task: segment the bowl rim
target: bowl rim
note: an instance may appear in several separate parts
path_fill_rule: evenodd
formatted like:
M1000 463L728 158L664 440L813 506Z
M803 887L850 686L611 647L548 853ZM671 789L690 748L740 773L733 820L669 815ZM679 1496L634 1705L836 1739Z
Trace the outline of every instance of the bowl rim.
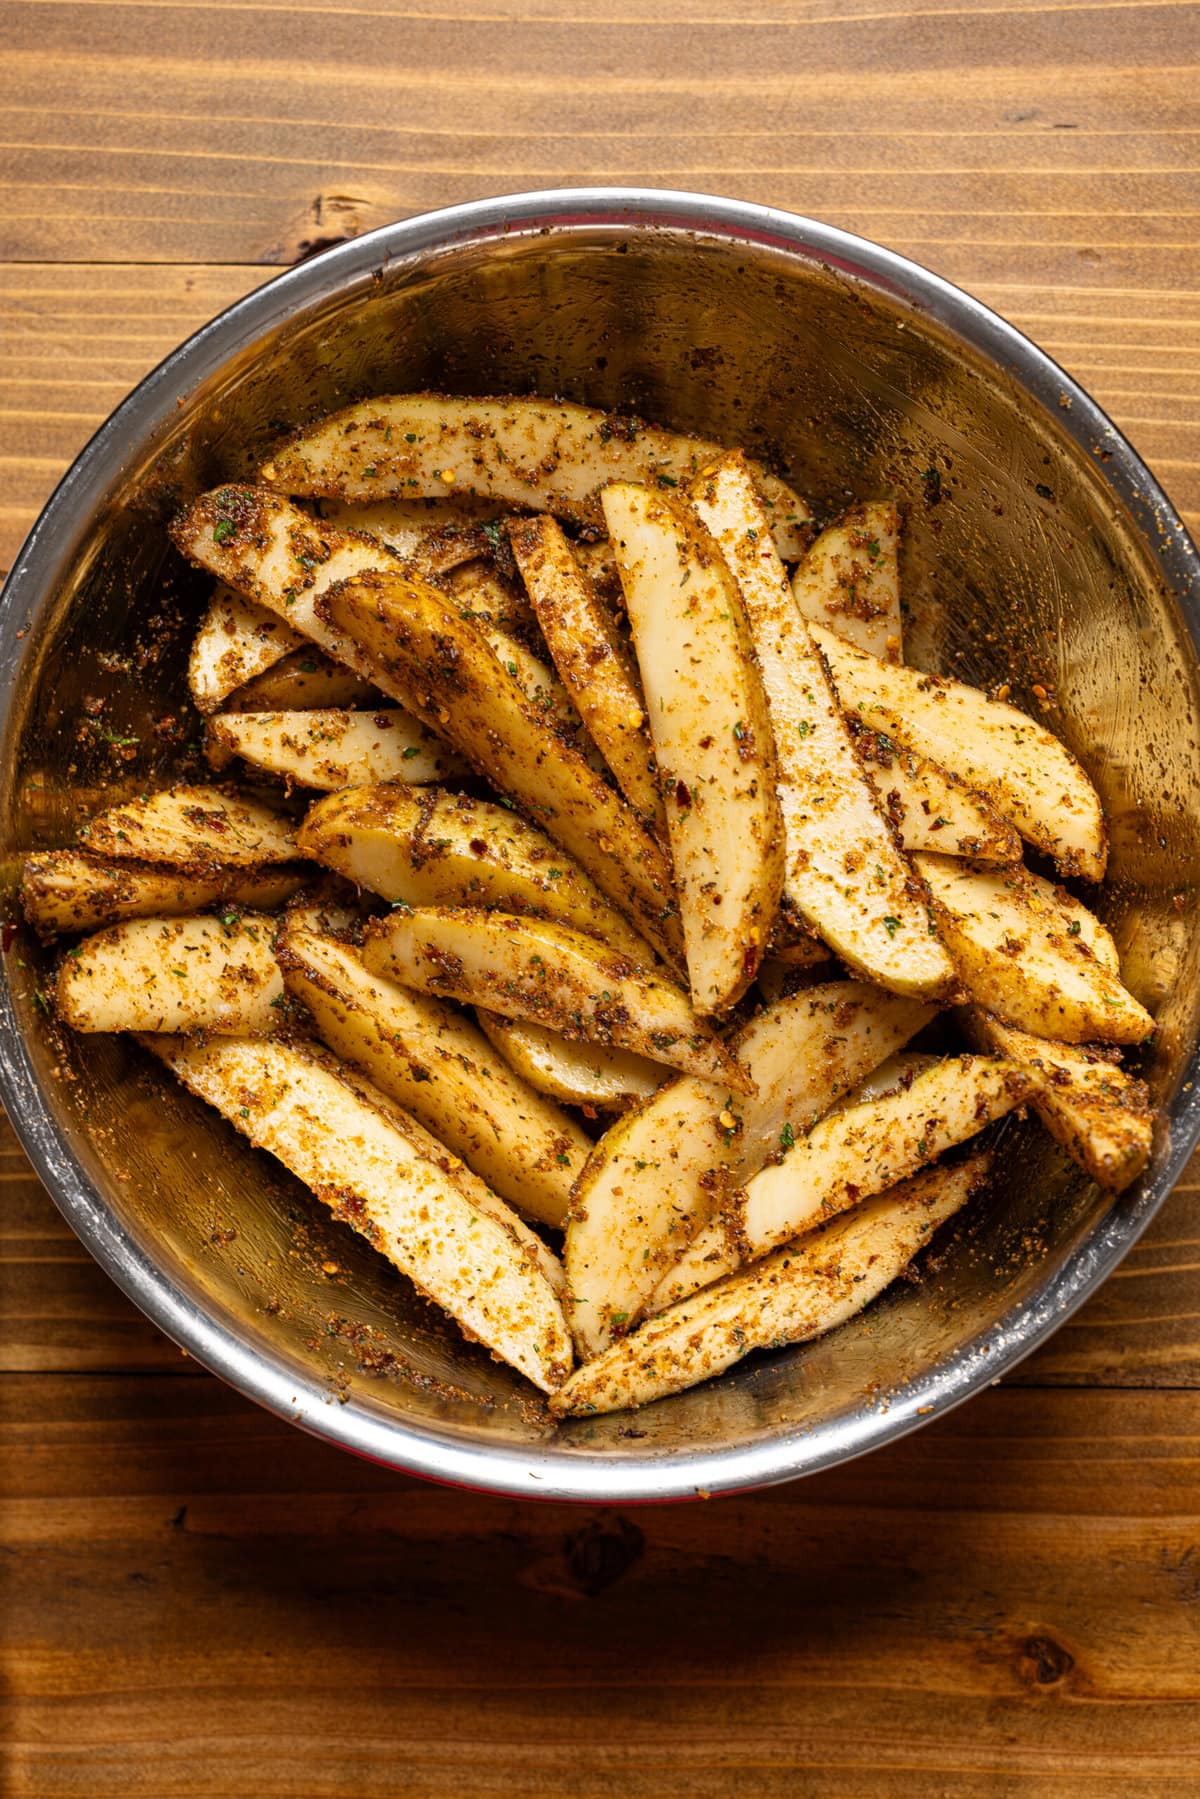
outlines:
M151 1321L206 1368L271 1412L367 1459L427 1479L498 1494L593 1503L653 1502L749 1490L821 1471L899 1438L993 1382L1046 1340L1097 1287L1138 1239L1172 1189L1200 1137L1200 1045L1192 1051L1172 1113L1169 1148L1155 1177L1116 1199L1049 1277L973 1339L918 1377L809 1428L784 1431L762 1442L616 1459L553 1439L523 1444L467 1442L463 1431L405 1419L383 1420L374 1409L331 1403L328 1387L260 1354L240 1332L215 1319L178 1288L111 1211L51 1115L20 1033L6 974L0 984L0 1097L23 1148L61 1213L106 1272ZM1172 505L1131 446L1090 396L1032 341L965 291L899 254L826 223L750 202L664 188L597 186L505 194L427 212L375 229L279 274L217 314L148 373L97 430L60 480L20 551L0 597L0 689L17 692L32 642L31 618L79 549L99 500L121 480L129 445L145 446L199 383L293 312L358 283L377 269L463 245L581 227L652 229L747 243L827 263L906 302L1001 368L1089 454L1106 449L1099 472L1134 522L1179 606L1200 663L1200 558Z

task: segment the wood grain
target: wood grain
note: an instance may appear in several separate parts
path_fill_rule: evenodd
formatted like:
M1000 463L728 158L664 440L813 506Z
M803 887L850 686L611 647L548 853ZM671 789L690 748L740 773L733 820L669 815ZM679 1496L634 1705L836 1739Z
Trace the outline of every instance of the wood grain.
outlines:
M322 1795L668 1795L1134 1794L1187 1789L1195 1764L1200 1569L1195 1471L1200 1445L1200 1396L996 1392L908 1441L822 1478L738 1500L624 1512L527 1504L418 1486L313 1443L207 1382L28 1378L3 1385L2 1507L8 1566L8 1793L19 1799Z

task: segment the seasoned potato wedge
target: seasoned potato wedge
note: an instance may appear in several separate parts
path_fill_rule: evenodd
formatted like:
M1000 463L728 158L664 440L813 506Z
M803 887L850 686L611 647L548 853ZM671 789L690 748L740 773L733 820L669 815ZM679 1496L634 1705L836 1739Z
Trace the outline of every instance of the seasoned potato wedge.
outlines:
M81 844L90 854L121 859L130 858L208 873L231 868L251 868L295 861L297 852L291 824L284 816L259 803L229 796L218 787L197 785L168 789L112 807L91 819L79 832Z
M405 711L383 707L373 712L324 709L256 713L236 712L211 717L206 728L206 754L217 769L235 758L302 786L332 791L394 781L428 784L464 770L460 759Z
M261 466L260 480L284 493L369 501L393 495L440 497L465 493L484 494L521 509L552 512L591 526L601 523L600 492L610 482L623 481L678 487L718 454L720 447L632 419L564 402L516 398L463 398L422 393L367 400L330 415L292 437ZM809 513L803 501L781 481L756 465L755 472L781 556L793 560L804 552Z
M323 1041L338 1055L359 1067L378 1088L405 1107L498 1193L524 1215L561 1228L564 1222L572 1183L592 1147L574 1120L520 1080L467 1018L443 1005L368 973L356 951L331 936L289 928L277 952L288 990L305 1004Z
M999 870L979 868L946 858L921 855L915 860L930 889L942 931L970 998L1008 1023L1041 1036L1067 1042L1139 1043L1154 1030L1153 1019L1120 982L1113 941L1099 920L1064 890L1019 866Z
M452 792L407 789L399 784L359 788L332 795L313 804L296 838L302 852L390 902L402 901L411 907L447 905L542 917L580 930L646 966L653 962L652 952L593 883L547 836L503 806Z
M571 1364L571 1347L560 1304L543 1267L548 1253L516 1215L399 1108L313 1045L236 1038L199 1044L162 1037L141 1039L191 1091L218 1109L251 1143L270 1152L332 1208L335 1218L356 1230L468 1333L547 1392L560 1385Z
M265 712L328 709L348 710L365 709L386 705L386 699L373 684L351 670L331 659L309 642L304 642L302 647L283 658L270 669L233 691L225 700L225 711Z
M875 797L907 852L925 851L1005 864L1021 861L1022 849L1019 834L956 776L912 750L901 747L882 733L870 731L852 717L850 722L853 743Z
M712 540L696 520L647 488L621 482L604 489L602 500L632 626L679 896L693 1006L704 1015L732 1007L755 977L778 911L784 872L783 837L775 781L775 750L766 700L738 590Z
M639 682L628 652L592 582L584 575L558 522L545 514L508 522L508 535L517 565L557 669L585 725L631 806L661 836L665 831L665 817L651 754Z
M188 685L197 709L203 713L214 712L235 689L277 664L282 657L302 646L304 640L275 614L222 583L217 585L194 641L189 662Z
M488 645L437 591L423 583L374 576L325 596L321 603L335 628L354 634L382 678L427 723L436 728L585 870L607 898L632 920L649 943L674 964L681 960L682 941L670 867L663 851L633 813L572 747L556 736L505 673Z
M1145 1084L1124 1072L1114 1059L1114 1052L1095 1045L1080 1047L1054 1042L1017 1030L979 1008L966 1008L962 1019L969 1038L981 1047L1035 1068L1046 1076L1046 1084L1032 1102L1044 1125L1097 1184L1111 1191L1120 1191L1138 1177L1146 1167L1152 1150L1153 1111Z
M729 1046L758 1089L746 1100L691 1078L672 1082L641 1108L616 1122L596 1146L578 1182L565 1244L573 1330L582 1353L595 1353L643 1310L645 1303L695 1231L706 1223L725 1192L748 1179L770 1156L788 1147L838 1096L907 1041L935 1015L931 1006L847 981L811 988L763 1011L733 1038Z
M979 690L956 681L881 662L819 625L809 627L827 662L842 706L871 729L919 750L964 781L1028 841L1052 857L1061 873L1100 881L1107 859L1107 834L1100 801L1084 770L1061 742L1037 721L1007 703L991 700Z
M654 1318L575 1373L551 1398L551 1409L560 1416L609 1412L641 1405L721 1373L752 1351L813 1339L861 1312L900 1275L938 1227L960 1209L986 1174L987 1156L978 1156L951 1169L932 1168L850 1213Z
M898 567L899 513L893 502L881 501L855 506L816 538L793 575L791 586L796 605L806 620L825 626L873 656L896 663L902 660L902 627Z
M669 982L576 930L540 919L464 909L432 908L398 913L373 925L364 948L364 962L373 972L436 996L448 997L545 1026L567 1037L627 1048L650 1059L745 1093L753 1084L708 1025L693 1013L684 995Z
M704 473L691 491L694 509L715 537L735 578L746 608L769 705L778 762L778 786L786 843L785 894L818 933L857 973L895 991L937 998L951 990L953 966L931 927L924 898L874 799L816 649L790 595L786 573L767 532L753 482L743 458L732 454Z
M481 1008L477 1015L482 1032L518 1075L537 1091L560 1101L594 1111L623 1109L655 1093L671 1075L669 1069L624 1049L568 1039L529 1021L509 1019Z
M223 1035L251 1035L272 1032L279 1024L283 985L272 947L275 921L261 914L243 913L225 920L207 916L133 919L108 928L82 941L63 959L56 981L56 1007L60 1018L82 1033L130 1031L187 1031L199 1029Z
M280 866L265 869L219 868L199 874L121 859L108 859L69 849L35 853L23 863L20 894L24 915L42 937L88 931L126 919L187 915L217 904L266 911L280 906L304 885L307 875L303 869Z
M492 545L482 526L497 517L497 505L488 499L465 495L455 499L409 499L400 497L356 503L327 499L321 506L322 517L343 530L363 532L382 541L428 575L442 575L463 564L490 553Z

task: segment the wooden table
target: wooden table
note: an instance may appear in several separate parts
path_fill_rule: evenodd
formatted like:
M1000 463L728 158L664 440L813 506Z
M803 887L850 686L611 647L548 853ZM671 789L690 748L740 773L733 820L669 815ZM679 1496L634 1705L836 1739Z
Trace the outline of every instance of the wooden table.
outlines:
M617 1513L473 1498L394 1477L303 1438L199 1373L116 1293L70 1236L9 1138L3 1146L0 1602L6 1731L0 1790L23 1799L489 1795L1118 1795L1200 1791L1200 1193L1195 1170L1106 1289L1012 1380L894 1448L824 1477L747 1499ZM1200 117L1196 109L1200 8L1122 0L732 0L589 0L219 0L215 3L5 0L0 297L0 555L6 565L64 465L138 376L217 309L313 248L428 206L506 190L619 179L729 193L812 213L916 257L988 300L1077 374L1136 441L1195 530L1200 514Z

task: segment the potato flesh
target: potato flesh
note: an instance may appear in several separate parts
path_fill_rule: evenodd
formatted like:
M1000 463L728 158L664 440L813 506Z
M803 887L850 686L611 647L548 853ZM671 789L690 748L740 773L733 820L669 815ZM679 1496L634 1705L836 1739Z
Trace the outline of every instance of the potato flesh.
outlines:
M259 712L327 709L350 710L380 706L387 703L374 684L328 657L308 641L302 640L302 647L288 654L270 669L233 691L225 700L225 712L236 711Z
M639 1110L617 1121L597 1144L579 1180L565 1244L573 1331L582 1353L597 1353L611 1338L613 1330L635 1320L692 1235L705 1225L725 1193L747 1179L787 1142L798 1137L836 1098L902 1045L935 1015L933 1007L847 981L810 988L761 1012L730 1043L759 1091L746 1099L690 1078L672 1082Z
M22 866L21 902L25 917L42 936L88 931L133 918L187 915L218 904L264 911L279 907L305 883L306 871L281 866L264 870L221 868L200 875L119 859L105 859L69 849L31 854Z
M778 792L786 840L785 895L820 936L863 978L898 992L939 998L953 985L953 967L933 929L911 868L896 847L859 762L820 657L791 596L784 569L764 524L754 485L743 459L732 455L703 474L692 490L692 505L720 546L744 601L769 707L778 765Z
M356 951L332 937L294 928L287 930L279 954L287 989L306 1004L321 1038L335 1054L359 1067L374 1084L413 1114L494 1190L521 1213L561 1229L565 1219L572 1182L589 1154L590 1143L575 1121L522 1082L476 1027L450 1008L368 973Z
M652 758L640 688L627 651L593 584L584 576L560 527L553 518L543 515L508 523L508 534L516 562L555 665L585 725L631 806L660 837L665 830L665 818Z
M196 1044L168 1037L145 1041L190 1090L215 1107L256 1146L268 1150L332 1209L334 1217L357 1231L470 1334L546 1392L560 1384L571 1363L571 1346L559 1302L547 1278L527 1227L416 1124L323 1053L309 1046L237 1038Z
M302 786L330 791L394 781L425 783L442 780L463 766L442 742L402 709L382 708L372 711L314 710L224 714L210 719L206 732L206 746L210 759L238 757L260 769Z
M65 957L56 980L56 1007L60 1018L81 1033L129 1031L176 1032L203 1030L223 1035L262 1035L278 1028L284 987L272 947L275 921L265 915L242 913L226 924L216 917L148 918L125 921L84 940Z
M791 591L800 613L807 621L824 625L865 652L883 660L898 662L904 659L898 561L900 519L895 503L880 500L853 507L815 539L792 576Z
M160 863L197 872L231 868L253 868L296 861L297 851L291 824L284 816L256 802L228 796L218 787L198 785L169 789L113 807L95 816L79 831L80 842L89 854Z
M851 723L854 747L877 802L895 830L902 848L909 853L925 851L1005 864L1021 861L1022 851L1019 834L953 774L881 734Z
M340 529L361 531L383 542L407 560L413 561L427 574L443 574L464 563L488 554L492 545L482 528L484 522L496 518L497 506L485 499L463 496L455 500L395 498L354 503L335 499L322 502L322 516Z
M968 1009L967 1034L982 1047L1042 1071L1047 1083L1032 1103L1046 1128L1097 1184L1112 1192L1123 1190L1144 1171L1152 1151L1154 1115L1144 1083L1129 1076L1099 1047L1060 1044L1008 1026L980 1008Z
M960 777L1028 841L1052 857L1061 873L1102 880L1107 856L1107 835L1100 802L1084 770L1061 742L1035 720L1009 704L988 699L982 692L959 682L884 663L850 645L822 626L812 625L811 632L826 659L842 706L869 727L916 749Z
M423 720L437 727L500 792L508 797L581 866L605 895L672 965L682 961L682 941L670 867L663 851L624 801L614 794L577 751L557 737L529 704L468 620L461 619L441 594L426 585L376 577L327 596L323 603L340 628L353 628L375 666Z
M192 646L188 670L189 689L197 709L205 714L216 710L235 689L273 667L280 659L301 646L304 640L275 614L222 583L216 587Z
M330 796L312 806L296 838L302 852L390 902L403 901L412 907L455 906L542 917L572 927L649 967L654 954L586 876L546 835L503 806L442 790L415 792L397 784L385 787L365 787Z
M628 1048L653 1060L745 1091L748 1078L676 987L579 932L541 919L448 908L399 912L373 926L363 952L368 969L412 988L546 1026L568 1037Z
M1018 1028L1046 1038L1077 1043L1099 1042L1138 1043L1154 1029L1152 1018L1120 982L1115 946L1099 920L1063 890L1020 866L1002 870L982 869L940 857L922 856L916 859L931 892L944 936L954 956L963 983L972 1000Z
M771 724L740 598L724 563L708 534L689 516L646 488L621 483L605 489L602 499L632 628L679 896L693 1006L701 1014L721 1013L737 1002L758 971L778 908L785 868Z
M812 1340L860 1313L899 1276L938 1227L962 1208L985 1171L985 1156L956 1168L929 1170L762 1261L660 1314L581 1369L551 1398L551 1410L560 1416L609 1412L645 1404L722 1373L752 1351Z
M601 523L600 495L606 484L619 481L681 486L721 452L714 444L571 403L519 398L462 398L424 393L371 399L341 410L297 434L262 464L260 481L283 492L369 501L393 495L444 497L465 492L486 495L524 510L547 511L593 527ZM781 556L793 560L804 552L809 509L785 483L755 467Z
M481 1008L478 1013L479 1027L513 1070L537 1091L560 1102L598 1110L621 1110L654 1094L672 1074L660 1064L616 1047L569 1040L560 1034L522 1020L509 1019Z

